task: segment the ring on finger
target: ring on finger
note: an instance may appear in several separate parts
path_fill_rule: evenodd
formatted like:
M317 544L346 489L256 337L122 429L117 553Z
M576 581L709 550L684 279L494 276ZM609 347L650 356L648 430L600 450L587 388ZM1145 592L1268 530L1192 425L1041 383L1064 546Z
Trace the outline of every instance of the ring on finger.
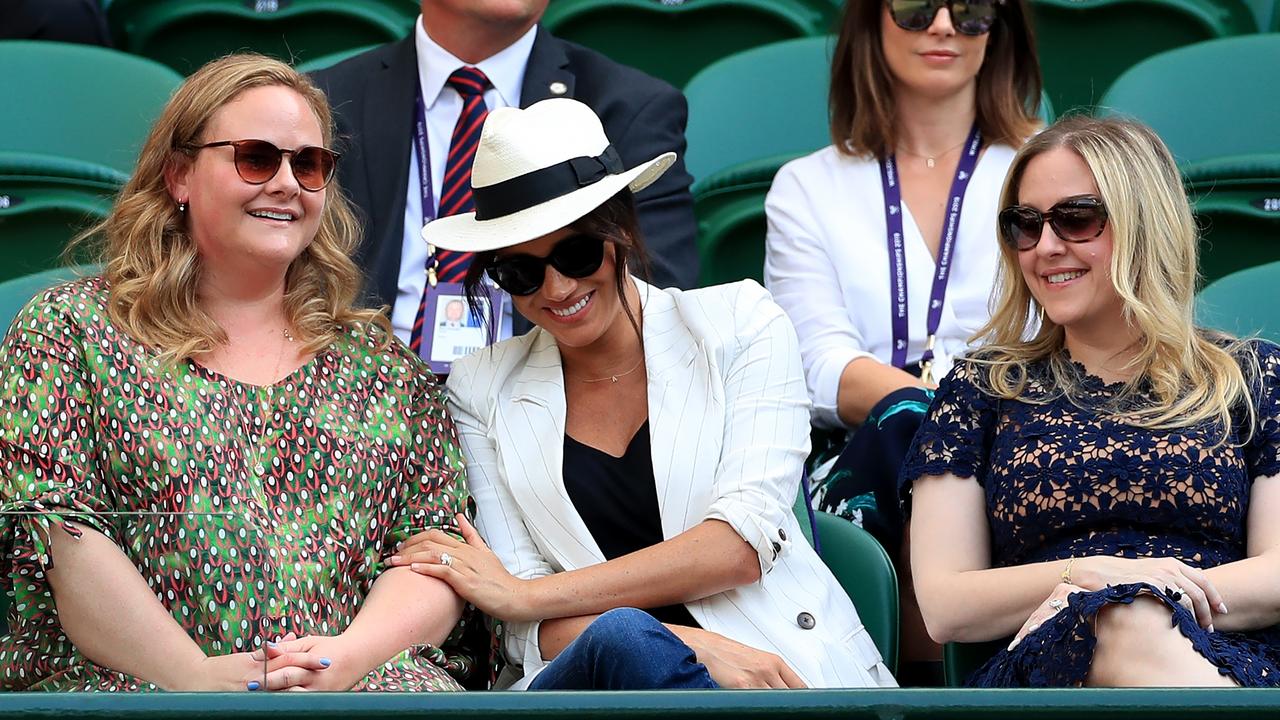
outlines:
M1181 588L1176 585L1171 586L1166 586L1164 589L1165 596L1175 603L1179 603L1183 599L1184 594Z
M1055 610L1058 610L1062 608L1064 604L1063 600L1059 598L1049 599L1048 603L1049 607Z
M440 564L448 567L452 565L453 561L453 557L447 552L442 552L440 555Z

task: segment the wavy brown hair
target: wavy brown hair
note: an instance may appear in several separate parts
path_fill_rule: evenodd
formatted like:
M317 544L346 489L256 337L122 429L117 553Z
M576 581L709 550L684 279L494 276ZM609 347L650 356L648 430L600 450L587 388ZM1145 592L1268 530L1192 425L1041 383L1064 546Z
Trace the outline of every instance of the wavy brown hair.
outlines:
M146 138L133 175L118 196L108 217L76 238L67 252L73 255L82 245L97 243L96 253L109 287L109 311L113 322L131 337L158 352L162 362L172 362L207 353L228 340L226 333L202 308L197 291L203 267L196 245L186 229L185 217L167 188L166 176L182 163L191 161L185 149L198 143L213 114L250 88L279 85L293 90L307 102L318 120L326 147L332 144L333 120L326 96L304 76L282 62L256 54L236 54L210 62L191 75L174 93ZM363 277L351 257L360 239L360 227L335 178L328 186L317 235L287 269L283 310L305 352L319 352L349 329L359 327L371 333L382 347L391 340L390 326L382 312L354 307Z
M883 53L881 21L885 0L846 0L832 61L829 97L830 130L833 143L842 154L883 158L896 144L896 120L891 73ZM997 20L990 30L985 57L977 77L977 123L985 141L1019 147L1040 125L1037 115L1041 98L1042 82L1034 34L1029 18L1026 0L997 0Z
M1151 129L1134 121L1073 116L1059 121L1024 144L1012 162L1001 198L1001 208L1019 204L1019 186L1031 159L1060 147L1076 153L1089 166L1107 211L1113 239L1111 281L1123 303L1125 320L1140 333L1136 356L1127 366L1135 375L1120 392L1124 420L1151 429L1183 427L1216 420L1228 432L1232 426L1232 408L1247 407L1251 430L1253 422L1250 389L1259 374L1256 355L1242 342L1194 326L1194 298L1197 281L1198 233L1176 164L1164 143ZM1050 382L1057 393L1073 398L1085 394L1064 350L1065 330L1043 313L1036 334L1028 339L1025 333L1038 306L1023 277L1016 250L1003 241L992 318L977 334L986 344L973 357L984 368L988 389L999 398L1027 400L1028 364L1047 360ZM1154 399L1136 406L1122 401L1137 397L1142 388Z

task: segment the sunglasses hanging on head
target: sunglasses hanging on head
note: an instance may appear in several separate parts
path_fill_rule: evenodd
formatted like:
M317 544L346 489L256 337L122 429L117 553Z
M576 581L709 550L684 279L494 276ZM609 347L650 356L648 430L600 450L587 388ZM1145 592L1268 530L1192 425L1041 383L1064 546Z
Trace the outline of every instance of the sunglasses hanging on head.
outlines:
M989 33L997 18L997 4L1002 0L885 0L892 18L897 26L908 31L923 31L932 24L938 11L944 7L948 9L953 27L961 34L974 36Z
M1077 243L1086 242L1101 235L1106 225L1108 214L1102 200L1094 196L1085 195L1069 197L1057 203L1044 213L1031 207L1020 205L1005 208L999 213L998 222L1002 239L1011 247L1022 251L1034 249L1040 241L1046 221L1062 241Z
M546 257L538 257L526 254L516 254L496 257L487 268L487 273L499 287L514 296L526 296L534 293L543 285L548 264L561 274L569 278L580 279L592 275L602 266L604 255L604 240L595 237L579 234L570 236L558 242Z
M257 185L265 184L275 176L279 170L284 155L290 155L290 167L294 177L302 189L313 192L321 190L333 179L339 154L326 148L314 146L306 146L295 149L282 149L267 141L254 139L212 142L200 145L188 145L184 148L193 153L204 149L229 146L234 150L233 162L239 176L247 183Z

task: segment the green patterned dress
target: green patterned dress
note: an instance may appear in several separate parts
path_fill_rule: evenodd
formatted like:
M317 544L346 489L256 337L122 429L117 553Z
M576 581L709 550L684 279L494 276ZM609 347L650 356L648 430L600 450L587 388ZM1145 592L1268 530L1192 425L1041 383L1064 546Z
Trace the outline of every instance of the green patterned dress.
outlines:
M5 576L12 593L8 635L0 639L1 688L13 690L154 690L156 686L86 660L62 633L44 570L49 567L48 526L57 522L75 537L81 525L99 531L119 545L171 614L208 655L245 651L286 633L336 635L349 625L398 542L425 528L456 529L453 517L465 503L464 468L442 392L423 363L397 342L381 352L366 335L350 332L292 374L269 388L243 384L187 361L167 368L156 364L154 354L118 331L107 316L107 283L96 276L57 287L38 297L19 315L0 349L0 462ZM466 662L437 648L415 645L363 678L357 690L459 690L449 671L464 672Z

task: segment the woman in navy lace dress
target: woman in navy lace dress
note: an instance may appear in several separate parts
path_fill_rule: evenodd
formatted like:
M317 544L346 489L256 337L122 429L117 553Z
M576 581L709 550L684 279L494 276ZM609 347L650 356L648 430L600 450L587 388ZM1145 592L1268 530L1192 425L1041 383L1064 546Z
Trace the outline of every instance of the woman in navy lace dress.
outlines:
M903 489L912 491L912 568L925 622L936 641L977 642L1014 635L1014 641L968 679L977 686L1267 686L1280 684L1280 653L1265 632L1280 618L1280 351L1273 344L1219 337L1193 326L1197 236L1177 170L1162 142L1145 127L1121 121L1073 118L1046 129L1014 158L1001 203L1002 262L995 315L985 330L986 344L954 369L942 385L903 468Z

